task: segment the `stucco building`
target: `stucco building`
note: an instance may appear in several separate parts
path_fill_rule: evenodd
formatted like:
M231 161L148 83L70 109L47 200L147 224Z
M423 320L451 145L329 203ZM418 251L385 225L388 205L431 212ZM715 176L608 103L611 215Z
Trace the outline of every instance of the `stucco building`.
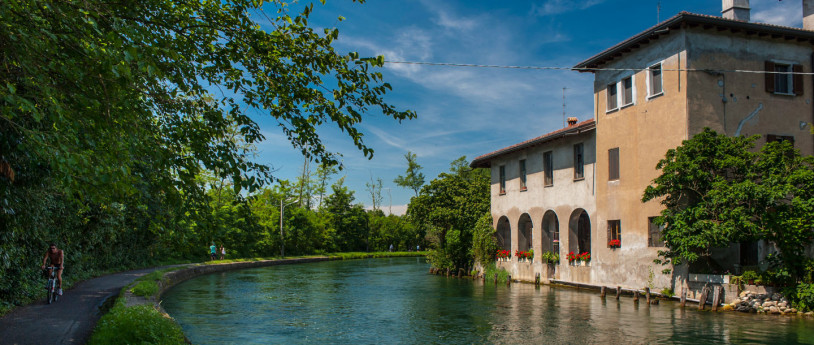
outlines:
M520 215L527 210L543 210L564 208L568 205L585 205L591 224L590 242L591 262L584 272L571 275L565 256L569 251L568 247L560 247L560 270L549 276L559 280L587 284L641 288L645 286L677 288L684 283L679 272L669 275L660 274L664 267L652 263L663 246L658 229L651 221L663 208L657 201L641 203L643 191L659 173L654 167L667 151L707 127L732 136L761 134L764 140L790 140L803 155L814 155L814 138L811 133L811 124L814 120L814 79L811 75L814 56L814 0L803 1L804 29L749 22L749 0L723 0L723 18L682 12L574 66L575 70L594 74L594 103L592 148L585 146L585 152L591 152L591 193L584 193L581 185L575 182L561 186L574 191L558 190L561 194L578 199L556 199L534 198L507 188L505 196L495 192L499 181L493 178L492 211L498 229L501 219L509 219L512 236L517 236ZM718 252L717 259L724 265L753 265L771 249L761 243L742 243ZM496 165L507 166L511 173L521 156L509 152L482 156L473 161L472 166L491 166L493 176L499 175ZM561 233L568 233L569 215L559 214ZM528 211L532 222L532 232L537 231L540 211ZM528 151L526 160L542 160L541 152ZM507 174L507 185L515 185L516 174ZM530 183L540 184L541 177L529 175ZM619 240L620 246L614 249L609 246L610 240Z

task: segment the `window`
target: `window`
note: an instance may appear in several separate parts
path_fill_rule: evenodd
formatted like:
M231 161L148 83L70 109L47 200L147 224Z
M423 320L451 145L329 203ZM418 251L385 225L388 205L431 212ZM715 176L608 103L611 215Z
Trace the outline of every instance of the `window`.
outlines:
M651 97L659 95L663 93L662 72L662 67L661 63L650 66L648 69L648 96Z
M615 247L621 247L621 224L620 220L609 220L607 229L608 233L608 247L614 246Z
M576 180L584 178L584 160L583 151L584 147L582 142L578 144L574 145L574 179Z
M626 78L622 79L621 83L623 90L622 95L622 106L626 106L634 103L633 77L631 76Z
M553 186L553 151L548 151L543 154L544 174L544 186Z
M768 134L767 133L766 138L767 143L770 142L780 141L778 142L786 141L790 142L793 146L795 141L794 136L786 136L778 135Z
M523 191L527 190L527 186L526 183L527 179L526 166L526 160L520 160L519 162L520 176L520 190Z
M620 176L619 152L619 148L613 148L608 151L609 165L609 181L619 180Z
M613 84L609 84L607 87L607 94L606 92L607 100L607 111L611 111L616 109L617 107L617 84L615 83Z
M499 172L500 194L505 194L506 192L506 183L505 166L501 165L499 168Z
M765 87L767 92L786 95L803 95L803 78L802 74L790 74L793 73L803 73L802 65L786 63L778 63L771 61L765 61L765 68L766 72L765 77ZM771 73L773 72L781 72L779 73Z
M664 247L665 245L663 240L662 233L664 229L664 225L657 225L655 222L656 217L648 217L648 247Z

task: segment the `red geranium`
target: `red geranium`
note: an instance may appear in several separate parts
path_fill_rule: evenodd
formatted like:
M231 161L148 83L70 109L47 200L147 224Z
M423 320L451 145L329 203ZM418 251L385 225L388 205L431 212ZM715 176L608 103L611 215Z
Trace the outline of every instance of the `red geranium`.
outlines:
M617 248L621 247L621 241L617 239L613 239L615 240L608 241L610 242L608 243L611 248Z

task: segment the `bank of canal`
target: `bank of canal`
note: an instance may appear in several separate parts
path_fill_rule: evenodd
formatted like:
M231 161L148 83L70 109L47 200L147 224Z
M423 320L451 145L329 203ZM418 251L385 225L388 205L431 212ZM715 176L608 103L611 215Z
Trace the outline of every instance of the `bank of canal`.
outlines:
M814 343L814 319L731 313L698 312L690 308L683 310L671 302L649 307L644 303L636 304L629 298L603 300L594 292L527 284L497 285L469 280L430 275L424 258L386 258L376 259L331 261L298 265L273 266L205 275L179 284L164 295L162 305L182 326L189 339L196 344L240 343L245 344L290 343L461 343L504 343L509 344L535 342L558 343L700 343Z

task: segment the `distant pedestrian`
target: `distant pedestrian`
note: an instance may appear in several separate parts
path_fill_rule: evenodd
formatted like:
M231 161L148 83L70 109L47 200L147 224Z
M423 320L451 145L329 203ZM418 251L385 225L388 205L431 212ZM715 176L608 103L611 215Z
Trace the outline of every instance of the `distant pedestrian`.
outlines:
M210 248L210 254L211 260L216 260L217 258L217 248L214 242L212 242Z
M416 247L416 251L420 251L420 245L417 245Z
M220 255L221 253L220 259L223 260L225 259L226 252L224 247L225 246L221 245L220 250Z
M392 252L394 251L394 247L392 243L389 247L389 251Z

